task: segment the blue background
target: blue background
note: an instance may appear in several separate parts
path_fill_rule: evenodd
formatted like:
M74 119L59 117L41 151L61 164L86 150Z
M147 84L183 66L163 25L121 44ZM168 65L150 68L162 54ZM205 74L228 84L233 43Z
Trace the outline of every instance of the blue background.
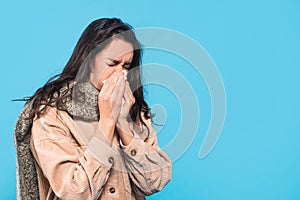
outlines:
M157 1L86 1L74 1L54 1L43 3L36 1L12 1L0 3L1 47L1 96L0 101L2 115L0 121L1 133L0 154L2 159L0 167L0 199L15 199L15 152L13 140L14 125L24 103L11 102L12 99L32 95L35 90L47 81L49 77L60 72L69 58L73 49L83 30L92 20L102 17L119 17L137 28L152 26L173 29L183 33L193 38L206 49L218 67L223 79L227 96L227 117L222 134L217 144L209 156L201 160L198 157L199 149L209 124L210 116L210 97L202 78L195 75L194 71L179 59L165 53L146 52L144 62L156 62L166 64L181 72L191 83L197 93L201 110L200 126L195 139L190 147L181 158L173 163L173 178L164 190L147 199L300 199L300 127L300 90L300 63L299 59L300 31L300 0L268 1ZM180 111L175 97L165 90L159 91L166 94L163 100L157 93L161 88L148 86L150 104L158 103L165 106L167 116L166 125L159 134L159 141L162 146L166 145L173 137L178 127ZM192 115L190 121L194 120Z

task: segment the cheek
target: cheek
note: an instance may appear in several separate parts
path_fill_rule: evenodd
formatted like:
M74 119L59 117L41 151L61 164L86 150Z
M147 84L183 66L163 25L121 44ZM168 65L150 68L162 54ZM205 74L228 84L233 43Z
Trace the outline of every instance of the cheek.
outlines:
M107 79L113 74L114 70L114 68L112 67L106 67L103 71L103 73L101 79L102 81Z
M106 76L111 72L110 67L107 66L105 62L104 62L102 57L100 53L99 55L96 56L94 63L94 67L91 71L95 79L101 80L105 80Z
M113 68L106 66L105 67L105 63L101 63L103 62L96 61L95 66L91 71L93 75L94 79L97 79L97 81L101 81L105 80L112 74L113 70Z

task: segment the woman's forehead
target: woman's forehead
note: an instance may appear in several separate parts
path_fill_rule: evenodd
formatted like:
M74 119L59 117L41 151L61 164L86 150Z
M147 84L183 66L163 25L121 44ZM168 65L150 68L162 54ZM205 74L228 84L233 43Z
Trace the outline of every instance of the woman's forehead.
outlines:
M120 60L120 61L124 60L128 61L129 60L133 57L133 46L132 44L121 39L115 38L117 39L113 39L111 43L103 50L103 52L106 58L108 58L116 60Z

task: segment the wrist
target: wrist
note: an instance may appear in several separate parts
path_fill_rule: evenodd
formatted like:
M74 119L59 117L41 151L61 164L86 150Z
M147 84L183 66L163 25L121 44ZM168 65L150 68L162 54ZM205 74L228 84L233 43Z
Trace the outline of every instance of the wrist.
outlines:
M119 117L116 124L119 125L127 125L128 124L128 120L126 118L120 117Z
M131 130L129 122L125 119L126 120L118 120L116 124L116 128L119 133L122 134L131 132Z
M101 122L101 119L98 123L98 128L97 130L99 131L96 131L96 135L100 136L98 135L100 134L105 136L107 140L111 142L114 134L115 128L115 123L108 121L102 120Z
M114 128L116 124L117 123L113 120L101 119L101 117L98 123L98 126L101 127L105 126L110 128Z
M119 134L120 138L120 142L121 146L124 146L122 147L129 145L132 140L134 137L134 135L132 131L131 130L130 123L126 120L127 121L123 121L116 124L118 125L116 126L118 134Z

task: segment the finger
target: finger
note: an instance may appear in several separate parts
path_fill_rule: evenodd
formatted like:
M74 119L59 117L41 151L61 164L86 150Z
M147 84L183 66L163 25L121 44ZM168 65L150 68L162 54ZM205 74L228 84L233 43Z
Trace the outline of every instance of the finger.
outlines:
M115 88L114 89L114 90L111 97L113 99L114 103L114 111L115 109L114 114L115 114L119 115L121 111L122 101L123 94L125 90L124 77L121 77L118 81L118 82ZM117 117L116 115L115 117Z
M116 72L114 72L114 74L108 78L104 84L103 85L100 93L102 93L102 95L109 96L111 95L117 82L119 78L120 74Z

